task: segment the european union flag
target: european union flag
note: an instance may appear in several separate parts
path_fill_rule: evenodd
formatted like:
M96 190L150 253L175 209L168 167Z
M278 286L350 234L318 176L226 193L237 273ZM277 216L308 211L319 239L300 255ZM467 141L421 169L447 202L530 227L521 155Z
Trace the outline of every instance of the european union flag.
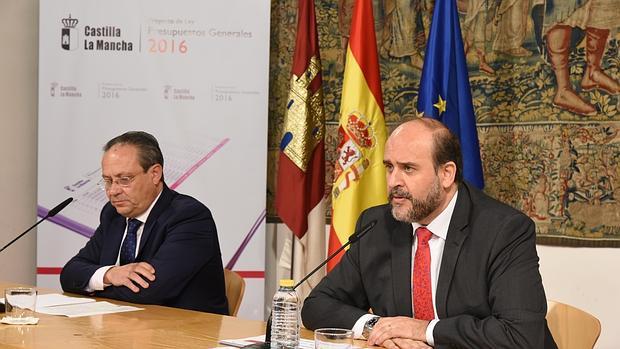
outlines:
M419 87L418 110L424 112L425 116L437 119L446 125L460 140L463 158L463 173L464 179L481 189L484 185L475 117L472 101L467 67L456 5L456 0L436 0L425 56L425 60Z

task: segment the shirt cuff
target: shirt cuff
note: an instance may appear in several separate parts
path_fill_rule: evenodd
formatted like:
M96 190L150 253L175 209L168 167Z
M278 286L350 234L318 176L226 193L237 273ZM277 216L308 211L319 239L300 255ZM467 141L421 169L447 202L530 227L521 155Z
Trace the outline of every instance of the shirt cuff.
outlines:
M368 320L378 316L371 314L365 314L357 320L352 329L353 333L355 339L365 339L362 335L364 327L364 326Z
M110 284L104 284L104 281L103 281L105 273L114 266L103 266L96 270L94 274L90 278L87 288L84 290L87 292L102 291L106 287Z
M435 326L439 321L438 319L434 319L430 321L426 329L426 341L429 345L434 347L434 342L433 331Z

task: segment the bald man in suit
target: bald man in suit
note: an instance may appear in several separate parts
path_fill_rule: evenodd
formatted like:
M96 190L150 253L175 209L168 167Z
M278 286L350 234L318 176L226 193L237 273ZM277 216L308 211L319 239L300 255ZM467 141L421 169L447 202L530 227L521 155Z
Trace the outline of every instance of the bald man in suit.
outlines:
M362 213L357 224L358 228L376 220L376 226L348 250L338 265L322 280L305 301L302 311L303 324L310 329L325 327L352 328L356 336L366 338L369 344L395 348L557 348L546 324L546 299L538 267L534 222L522 213L489 197L462 180L462 163L458 139L437 120L424 118L408 122L398 127L387 140L384 157L390 204L370 208Z

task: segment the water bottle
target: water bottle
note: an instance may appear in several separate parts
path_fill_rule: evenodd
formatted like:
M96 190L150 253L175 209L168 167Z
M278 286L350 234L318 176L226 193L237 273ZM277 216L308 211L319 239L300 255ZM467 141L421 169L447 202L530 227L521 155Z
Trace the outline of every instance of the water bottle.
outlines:
M295 290L293 289L294 281L289 279L282 279L280 282L280 287L273 297L272 310L271 347L271 349L294 349L299 347L300 318L299 313L299 299Z

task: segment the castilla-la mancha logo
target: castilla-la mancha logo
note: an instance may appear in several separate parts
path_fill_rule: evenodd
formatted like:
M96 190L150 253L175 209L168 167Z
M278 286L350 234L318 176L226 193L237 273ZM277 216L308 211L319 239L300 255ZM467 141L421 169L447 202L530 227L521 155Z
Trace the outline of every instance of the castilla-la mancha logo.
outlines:
M72 18L70 14L68 18L63 18L61 21L64 26L61 30L61 47L65 50L74 50L78 48L78 33L76 29L76 25L78 24L78 19Z

